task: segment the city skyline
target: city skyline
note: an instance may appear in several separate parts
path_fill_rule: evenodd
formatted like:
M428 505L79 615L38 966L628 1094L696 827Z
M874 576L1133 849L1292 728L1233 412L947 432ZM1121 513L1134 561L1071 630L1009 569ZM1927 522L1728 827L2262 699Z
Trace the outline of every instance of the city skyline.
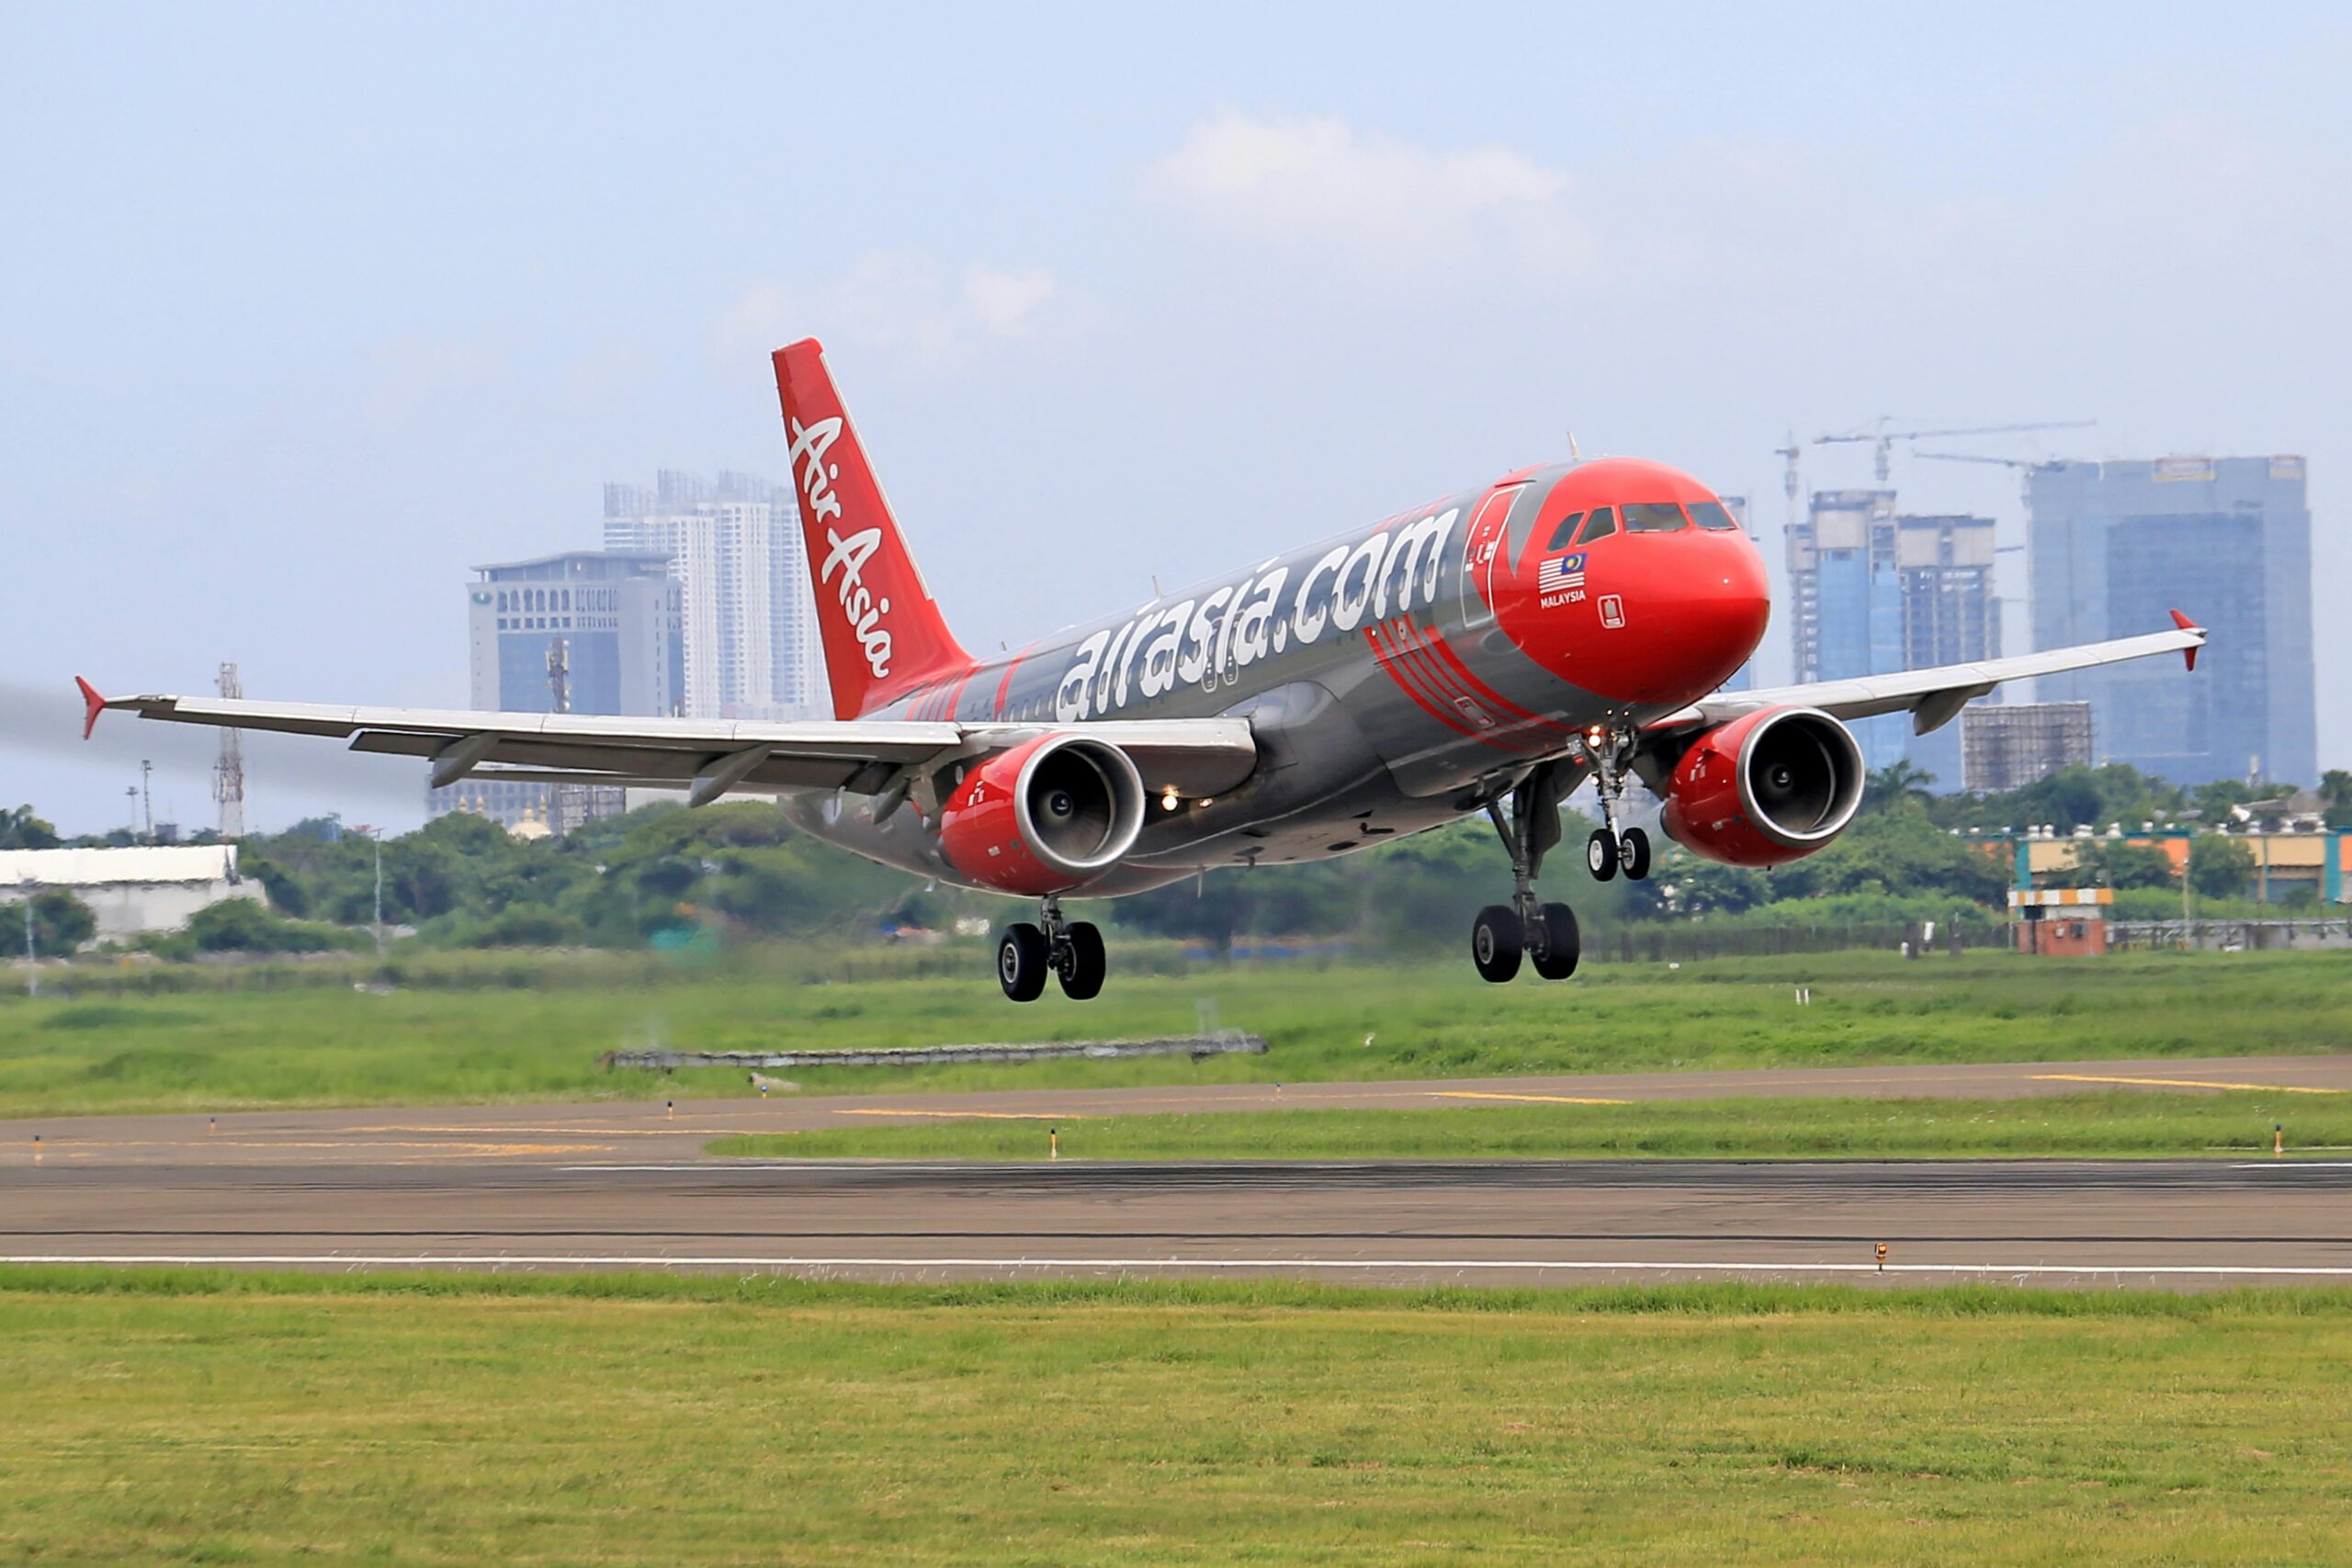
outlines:
M643 550L666 556L681 590L684 679L678 711L682 716L784 718L817 716L815 667L820 656L798 513L791 490L755 474L721 469L712 481L680 468L662 468L652 487L609 480L604 486L603 541L606 550Z
M2181 783L2257 776L2308 786L2317 778L2312 514L2306 503L2307 462L2297 454L2178 457L2137 460L2048 463L2027 469L2031 614L2037 648L2126 634L2186 607L2215 634L2194 675L2165 669L2046 677L2039 683L2047 700L2090 700L2098 718L2099 754Z
M1783 432L2098 417L2098 430L1984 448L2022 458L2289 451L2310 457L2314 585L2352 582L2352 536L2330 525L2352 455L2352 397L2318 348L2352 326L2335 263L2352 241L2335 85L2352 61L2352 21L2318 6L2234 17L2003 6L1818 28L1726 6L1702 22L1498 8L1434 34L1398 10L1207 11L1170 37L1128 17L952 18L910 48L881 18L715 9L659 28L554 8L322 15L302 30L234 8L119 27L90 10L34 15L16 39L28 70L0 119L26 156L0 170L0 202L46 220L1 266L0 459L16 571L44 587L0 626L1 789L77 828L106 828L146 754L185 822L209 818L210 747L78 734L71 675L116 690L206 690L229 659L254 696L445 705L467 689L462 649L446 629L451 567L595 541L550 529L598 513L598 481L673 463L775 474L786 453L765 352L803 334L823 338L943 606L975 648L1254 559L1268 531L1337 529L1569 449L1648 454L1756 501L1751 522L1779 578ZM255 828L332 808L399 825L422 810L411 769L254 742L244 761ZM1907 510L1996 516L2003 547L2025 542L2015 473L1896 455ZM1437 102L1425 90L1530 51L1577 61L1579 91ZM662 73L708 84L695 117L614 116L611 107ZM2319 688L2319 767L2352 762L2352 687ZM1807 490L1868 487L1867 451L1807 450ZM775 64L890 58L894 88L812 67L780 90ZM2352 656L2352 628L2321 616L2314 654L2331 669ZM1756 674L1787 678L1776 631Z

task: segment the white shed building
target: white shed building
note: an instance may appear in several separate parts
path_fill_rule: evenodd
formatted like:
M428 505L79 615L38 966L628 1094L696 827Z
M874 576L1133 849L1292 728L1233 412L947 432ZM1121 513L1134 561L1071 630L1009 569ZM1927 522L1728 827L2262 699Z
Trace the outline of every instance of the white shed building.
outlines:
M97 941L120 940L145 933L180 930L198 910L228 898L267 899L261 884L240 875L235 844L0 851L0 904L56 888L67 889L82 900L96 915Z

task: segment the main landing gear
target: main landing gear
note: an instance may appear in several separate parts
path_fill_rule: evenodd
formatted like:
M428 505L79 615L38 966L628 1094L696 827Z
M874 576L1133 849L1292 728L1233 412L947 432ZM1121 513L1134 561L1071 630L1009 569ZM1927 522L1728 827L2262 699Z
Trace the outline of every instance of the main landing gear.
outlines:
M1482 977L1496 984L1514 978L1524 958L1544 979L1564 979L1575 972L1580 953L1580 937L1575 915L1566 904L1540 902L1533 885L1546 851L1558 841L1560 801L1581 782L1581 775L1564 760L1542 764L1510 791L1508 815L1499 801L1489 802L1487 812L1511 859L1514 890L1511 905L1483 908L1473 925L1473 961ZM1595 731L1584 752L1596 766L1603 825L1590 835L1587 846L1587 866L1596 880L1609 881L1622 872L1630 880L1645 879L1652 867L1648 834L1640 827L1619 828L1625 782L1624 764L1634 748L1631 733Z
M1566 904L1540 902L1533 884L1544 853L1559 839L1558 808L1563 785L1574 784L1558 764L1546 763L1511 791L1511 810L1507 818L1498 802L1488 803L1487 812L1510 857L1515 882L1512 904L1481 908L1473 925L1473 961L1482 978L1496 984L1514 978L1524 958L1544 979L1564 979L1575 972L1580 953L1580 936L1575 915Z
M1056 896L1042 899L1040 923L1017 922L1005 928L997 949L998 977L1008 998L1020 1002L1035 1001L1043 994L1049 973L1057 979L1066 996L1076 1000L1091 999L1100 993L1107 974L1107 957L1099 928L1089 922L1066 920Z

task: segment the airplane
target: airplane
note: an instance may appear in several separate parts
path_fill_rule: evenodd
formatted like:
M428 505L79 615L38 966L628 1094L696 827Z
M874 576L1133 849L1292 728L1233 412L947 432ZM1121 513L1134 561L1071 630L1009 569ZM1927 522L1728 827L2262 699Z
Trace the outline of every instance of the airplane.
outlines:
M2192 670L2207 632L2176 609L2171 630L1977 663L1741 693L1718 689L1758 648L1770 610L1761 557L1714 492L1673 467L1623 457L1531 467L990 658L974 658L950 631L890 510L816 340L772 355L835 718L812 722L420 710L156 695L106 699L81 678L86 735L108 708L158 720L344 738L354 750L428 758L434 787L467 777L684 789L695 807L736 792L779 795L789 819L814 837L914 874L1036 901L1037 919L1007 924L995 948L996 976L1008 998L1035 1001L1053 978L1069 998L1096 997L1108 969L1100 929L1064 915L1062 899L1130 895L1216 870L1340 856L1484 812L1502 842L1512 892L1475 918L1471 958L1486 981L1572 975L1581 946L1573 908L1536 891L1566 795L1594 779L1602 819L1584 847L1592 877L1645 877L1653 853L1645 829L1626 823L1625 791L1636 779L1661 800L1663 831L1700 857L1744 866L1777 866L1824 848L1854 819L1867 771L1847 720L1905 711L1924 734L2002 682L2180 651Z

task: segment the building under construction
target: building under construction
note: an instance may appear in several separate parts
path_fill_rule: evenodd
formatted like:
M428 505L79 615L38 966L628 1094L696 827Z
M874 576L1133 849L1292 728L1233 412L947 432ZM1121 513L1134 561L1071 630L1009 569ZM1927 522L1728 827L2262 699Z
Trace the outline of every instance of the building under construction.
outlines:
M2068 765L2090 765L2094 755L2092 708L2087 701L2005 705L1974 704L1963 709L1960 721L1962 789L1974 794L2000 793L2025 787Z
M1995 586L1995 524L1991 518L1969 515L1899 515L1892 489L1815 491L1808 513L1788 532L1787 557L1794 611L1792 627L1794 671L1800 682L1836 680L1997 658L2000 653L1999 605ZM1854 725L1869 766L1879 769L1905 757L1951 786L1962 765L1956 742L1950 735L1912 736L1905 719L1892 716Z

